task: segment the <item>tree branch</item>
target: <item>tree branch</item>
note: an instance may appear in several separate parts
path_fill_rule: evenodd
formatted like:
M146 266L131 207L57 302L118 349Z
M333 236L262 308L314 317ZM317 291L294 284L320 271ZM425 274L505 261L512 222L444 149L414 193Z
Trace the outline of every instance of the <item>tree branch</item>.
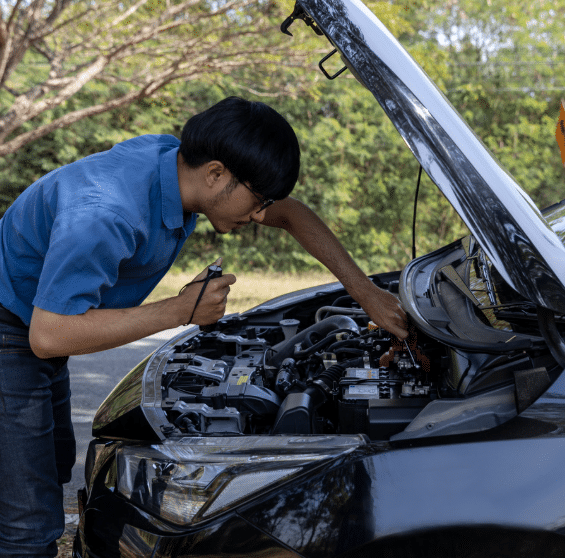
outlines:
M17 16L19 13L19 7L23 0L17 0L14 6L6 24L0 27L0 86L6 81L6 73L14 39L14 33L16 26Z
M149 96L153 94L159 89L171 82L172 79L164 79L159 82L152 84L145 89L129 93L117 99L115 99L96 105L77 110L69 113L35 129L21 134L11 140L0 145L0 157L16 151L25 145L44 136L53 131L67 126L88 117L97 115L119 107L127 105L135 101ZM174 79L179 79L189 77L192 79L199 77L200 73L190 73L192 74L177 75Z
M61 89L57 95L34 104L30 98L34 96L33 92L28 95L22 95L15 100L13 104L10 112L0 119L0 141L4 140L7 136L11 132L21 125L21 119L30 120L42 112L60 104L81 89L85 83L89 81L99 73L109 61L104 56L100 56L77 76L72 82L68 83Z
M4 98L0 111L0 152L6 154L62 126L153 94L167 83L180 79L193 79L198 75L224 74L242 68L276 64L303 64L304 54L288 49L287 45L270 36L271 31L277 33L277 26L272 23L274 4L270 2L259 3L254 0L230 0L214 9L203 9L200 0L164 1L160 11L148 10L148 0L107 0L92 3L86 0L32 0L24 7L24 0L16 0L19 11L12 10L9 29L0 21L0 35L4 33L8 47L0 51L0 87L14 95L13 99ZM85 107L44 124L34 124L34 129L15 135L20 127L68 100L94 79L114 86L102 95L109 97L121 83L127 92L116 99L106 99L92 107ZM35 64L41 55L47 63L48 72L27 67L28 63Z

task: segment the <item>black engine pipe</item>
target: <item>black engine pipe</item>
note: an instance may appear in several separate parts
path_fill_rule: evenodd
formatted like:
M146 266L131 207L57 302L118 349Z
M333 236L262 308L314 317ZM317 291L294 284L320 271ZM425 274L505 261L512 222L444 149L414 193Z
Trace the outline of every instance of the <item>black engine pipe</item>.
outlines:
M325 337L316 343L302 350L295 351L294 356L295 359L307 358L311 354L333 343L332 346L336 344L336 336L340 333L346 332L353 333L350 329L338 329L332 331ZM352 339L341 341L345 346L351 343ZM313 332L307 336L307 340L312 343L311 337L314 332Z
M314 421L316 409L328 400L333 388L333 384L339 381L344 374L346 369L344 365L335 364L323 372L315 379L313 384L309 386L301 393L292 393L287 396L280 407L273 427L272 434L315 434L316 430Z
M334 315L319 322L302 331L293 337L278 344L271 348L275 352L271 357L267 359L267 364L278 368L286 358L293 357L295 345L302 342L312 331L324 337L331 332L337 329L344 329L351 330L358 334L359 332L359 327L353 319L347 316L341 315Z

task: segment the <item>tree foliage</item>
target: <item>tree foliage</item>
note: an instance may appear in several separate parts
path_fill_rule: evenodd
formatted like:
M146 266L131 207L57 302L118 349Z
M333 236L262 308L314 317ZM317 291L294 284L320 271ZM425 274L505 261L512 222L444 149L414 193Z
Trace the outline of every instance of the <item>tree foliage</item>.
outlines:
M50 132L93 115L123 106L152 95L166 85L179 80L209 80L245 67L254 69L256 78L259 74L267 75L278 65L302 67L307 57L297 42L283 41L279 33L273 33L287 8L272 0L58 0L1 0L0 5L0 156L11 153ZM68 107L54 118L39 118L47 112L54 111L83 90L89 83L92 102ZM279 82L277 89L288 88Z
M346 72L331 82L309 66L332 47L299 24L292 28L294 39L282 36L277 28L293 7L289 4L273 6L254 23L263 22L262 31L230 41L217 59L208 41L218 40L221 29L214 30L216 21L231 21L229 13L211 15L218 4L194 4L186 14L205 10L203 21L211 35L201 35L204 52L208 47L214 71L203 70L197 79L175 79L152 94L68 126L58 127L38 141L31 141L4 158L0 174L0 210L30 183L58 166L111 147L115 143L143 133L170 133L177 136L187 118L231 94L267 102L284 115L296 131L302 148L302 170L294 194L320 214L360 264L368 272L399 268L411 258L412 210L418 172L418 164L372 96ZM555 127L565 84L562 69L552 63L563 50L565 38L558 30L560 7L542 3L527 5L520 0L456 1L423 0L417 4L372 3L372 7L445 93L486 145L542 208L563 198L563 170L555 140ZM219 236L205 219L201 219L177 260L178 265L200 267L222 255L231 270L254 268L288 270L310 269L319 265L286 234L266 227L252 226ZM144 53L140 50L87 81L74 95L46 109L11 133L7 141L109 100L120 98L141 85ZM420 255L466 234L463 223L430 180L424 175L419 195L416 250ZM19 83L23 91L44 78L21 68L44 56L30 47L8 83ZM252 46L260 62L240 64L235 57L238 44ZM130 7L137 6L135 21L150 17L149 3L121 3ZM6 88L0 91L0 106L6 107L16 99ZM297 60L308 60L307 68L292 66ZM308 86L297 89L294 84L307 78ZM252 25L239 13L243 20L239 30ZM295 53L288 48L297 43L302 50ZM181 5L163 0L160 7ZM7 4L0 1L6 23ZM157 49L157 37L146 44ZM263 10L267 4L244 9ZM180 24L173 34L185 32ZM282 51L290 63L282 64ZM21 9L34 3L18 3ZM45 93L47 100L57 92ZM95 24L104 27L102 18Z
M433 39L448 54L450 78L446 82L446 93L452 102L495 155L519 182L534 198L541 208L563 198L563 173L555 143L555 127L559 112L560 100L565 90L565 74L562 69L565 58L565 36L563 32L565 2L532 2L525 0L489 0L486 4L478 0L451 0L447 2L434 2L431 11L430 26L420 36Z

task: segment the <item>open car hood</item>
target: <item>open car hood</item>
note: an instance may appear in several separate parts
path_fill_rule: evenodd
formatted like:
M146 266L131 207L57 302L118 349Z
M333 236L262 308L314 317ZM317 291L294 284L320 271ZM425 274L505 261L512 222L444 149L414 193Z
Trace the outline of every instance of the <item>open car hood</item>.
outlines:
M303 19L318 32L322 31L340 53L350 70L373 94L425 171L454 207L497 270L510 286L523 296L538 305L560 312L565 312L565 247L530 198L496 160L428 76L370 10L358 0L299 0L292 15L283 25L283 31L296 19Z

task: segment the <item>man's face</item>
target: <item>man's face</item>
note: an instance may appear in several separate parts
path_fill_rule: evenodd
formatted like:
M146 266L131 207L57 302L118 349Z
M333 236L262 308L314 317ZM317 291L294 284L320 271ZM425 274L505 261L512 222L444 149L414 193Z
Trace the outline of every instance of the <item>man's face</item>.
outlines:
M237 183L234 188L231 184L226 185L221 191L206 201L202 210L211 223L217 233L223 234L247 225L252 222L261 223L265 215L264 204L264 200L256 195L252 190L242 183Z

